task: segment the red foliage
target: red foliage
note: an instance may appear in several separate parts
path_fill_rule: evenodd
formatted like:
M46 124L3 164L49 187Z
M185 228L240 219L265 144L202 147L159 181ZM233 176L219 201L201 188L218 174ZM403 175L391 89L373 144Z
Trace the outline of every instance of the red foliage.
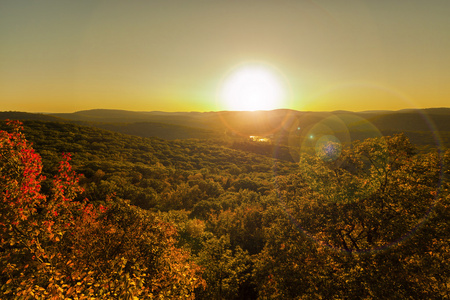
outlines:
M16 121L8 121L12 132L0 131L0 271L0 298L15 296L22 299L37 298L63 299L75 295L81 299L94 297L101 298L153 297L158 295L162 298L167 297L192 298L194 288L202 284L198 267L188 261L189 255L174 247L173 228L155 218L125 204L113 204L114 210L102 205L95 206L87 201L73 201L83 190L78 184L79 177L70 166L71 154L64 153L56 175L52 182L51 194L47 196L41 193L41 182L46 179L41 175L42 167L41 157L36 153L21 132L21 123Z

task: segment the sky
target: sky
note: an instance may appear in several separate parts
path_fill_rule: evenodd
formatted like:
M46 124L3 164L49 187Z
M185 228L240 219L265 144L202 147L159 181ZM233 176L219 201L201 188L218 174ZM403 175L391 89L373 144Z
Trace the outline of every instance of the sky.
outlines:
M320 111L347 110L357 111L385 109L394 110L409 108L450 107L450 0L375 1L371 0L244 0L129 0L125 1L107 0L53 0L0 0L0 111L65 112L102 108L142 111L209 111L232 110L222 90L248 65L262 66L276 78L283 95L271 108ZM266 87L273 84L263 82L246 92L259 90L258 94L270 94Z

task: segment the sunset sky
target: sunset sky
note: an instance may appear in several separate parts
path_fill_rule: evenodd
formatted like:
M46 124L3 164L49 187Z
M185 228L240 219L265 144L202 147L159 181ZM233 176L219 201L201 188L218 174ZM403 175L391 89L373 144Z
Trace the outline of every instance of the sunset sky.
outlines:
M233 73L248 65L261 66L277 79L282 97L272 108L289 108L299 110L361 110L437 107L450 107L450 0L375 1L371 0L273 0L203 0L119 1L111 0L41 1L1 0L0 5L0 111L67 112L98 108L105 108L141 111L214 111L230 109L223 91ZM260 92L267 95L266 85L262 83Z

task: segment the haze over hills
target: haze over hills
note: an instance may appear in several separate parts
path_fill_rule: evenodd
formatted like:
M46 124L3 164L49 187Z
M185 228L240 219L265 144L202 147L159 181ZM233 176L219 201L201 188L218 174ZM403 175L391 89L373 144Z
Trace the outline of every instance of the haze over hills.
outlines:
M198 120L201 115L209 113L189 112L162 112L158 111L150 112L141 112L121 110L99 109L94 109L92 110L85 110L72 113L65 113L47 114L49 115L62 118L69 120L93 122L123 123L138 122L159 122L186 126L201 127L207 127L207 124L202 125Z
M306 112L284 109L280 109L268 111L233 111L211 112L163 112L159 111L143 112L120 110L99 109L79 111L74 113L65 113L47 114L47 115L70 120L94 122L122 123L135 122L157 122L204 128L220 128L226 126L228 121L232 125L247 120L247 124L263 119L270 124L287 118L300 117L305 114L321 115L326 114L333 114L337 115L348 114L353 114L366 119L374 123L377 127L381 126L385 129L391 129L396 128L400 129L426 130L430 125L427 123L432 122L436 125L438 130L450 130L450 123L447 118L450 117L450 108L430 108L421 110L415 109L407 109L396 111L383 110L355 112L347 111L319 112ZM416 117L418 118L413 126L409 122ZM416 123L420 119L425 120L427 124L421 122ZM395 122L395 126L389 127L391 122ZM250 126L250 124L244 126Z
M162 138L171 138L166 134L170 131L175 138L197 137L202 138L209 136L222 135L225 131L228 135L245 137L249 135L257 135L268 136L285 135L294 128L307 128L334 116L338 117L350 131L360 131L365 129L360 126L375 128L385 135L390 135L403 132L418 144L427 144L435 141L432 133L440 132L444 144L449 144L450 120L450 108L430 108L422 110L412 109L406 109L398 111L381 110L356 112L346 111L322 112L306 112L284 109L248 112L238 111L206 112L135 112L116 110L96 110L82 111L71 114L52 114L52 116L68 119L95 122L115 123L111 124L95 125L102 128L129 134L148 136L154 132L153 128L159 124L170 124L163 133L160 129L158 136ZM118 123L130 123L119 125Z
M326 125L332 130L348 130L356 137L371 137L359 134L363 131L377 131L381 134L388 135L403 132L417 144L427 144L435 141L437 131L444 145L449 144L450 128L450 108L430 108L421 110L413 109L406 109L398 111L381 110L356 112L346 111L322 112L306 112L284 109L265 111L232 111L210 112L165 112L159 111L143 112L107 109L101 109L85 110L72 113L61 113L37 114L21 112L0 112L0 119L38 120L60 122L68 122L100 128L122 133L144 137L157 137L165 139L178 139L195 138L199 139L218 138L225 136L247 138L251 135L256 135L274 138L287 142L287 135L299 128L303 131L320 123L331 123Z

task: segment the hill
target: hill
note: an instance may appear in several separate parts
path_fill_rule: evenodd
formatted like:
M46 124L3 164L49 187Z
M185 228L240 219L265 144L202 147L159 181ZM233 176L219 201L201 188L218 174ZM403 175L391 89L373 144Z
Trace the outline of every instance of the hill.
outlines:
M49 177L58 164L60 154L66 152L73 153L73 163L77 172L84 174L87 192L91 194L89 198L94 200L113 192L124 198L129 199L135 204L148 208L156 206L160 209L171 206L160 198L169 197L178 185L188 181L189 176L204 172L204 176L214 178L207 186L218 180L222 186L223 175L234 177L244 173L251 177L253 172L264 172L269 180L272 166L272 158L264 156L229 148L206 141L194 140L179 140L169 141L157 138L145 138L117 133L92 127L60 122L24 121L24 133L44 160L44 173ZM295 165L288 162L280 162L284 167L295 169ZM154 202L153 196L156 190L160 194L159 203ZM148 179L144 183L136 179L144 177ZM6 124L1 124L0 129L7 129Z
M0 120L4 120L8 119L15 120L33 120L68 123L96 127L121 133L145 137L158 137L169 140L178 139L186 139L193 138L202 139L215 138L217 133L209 129L168 123L148 122L149 118L137 112L133 112L108 110L93 110L70 114L42 114L22 112L0 112ZM107 112L104 116L103 112Z
M280 124L289 125L294 121L298 121L304 125L304 116L313 116L315 119L332 115L340 116L345 115L355 115L370 121L381 130L390 130L394 129L416 131L428 131L433 130L450 131L450 108L431 108L420 110L380 111L352 112L346 111L324 112L305 112L283 109L268 111L244 112L239 111L209 112L135 112L119 110L96 110L82 111L70 114L50 114L54 116L70 120L96 122L121 123L152 122L187 126L196 128L221 129L229 129L248 134L260 134L266 132L275 132L280 130Z
M125 134L134 135L142 137L159 137L167 140L184 139L188 139L192 138L197 139L207 139L216 138L217 134L211 130L200 128L196 128L187 126L164 123L148 122L134 122L132 123L86 123L86 125L91 125L95 127Z
M31 113L14 111L2 111L4 112L0 112L0 120L4 120L8 119L13 120L33 120L48 121L52 121L56 122L58 121L62 121L64 120L58 117L46 114Z
M450 130L450 126L448 121L450 117L450 108L430 108L421 110L413 109L408 109L396 111L369 111L357 112L345 111L323 112L303 112L285 109L280 109L269 111L257 111L253 112L233 111L211 112L161 112L157 111L149 112L138 112L119 110L97 109L70 113L48 114L61 118L71 120L95 122L107 122L112 123L119 122L123 123L138 122L153 122L182 125L194 127L209 128L225 128L229 126L241 130L255 130L256 125L267 124L263 127L277 127L271 123L281 124L284 120L299 119L306 113L320 116L330 114L338 115L349 114L353 114L375 122L377 126L379 125L391 129L401 123L403 128L409 130L428 130L430 126L429 122L435 123L437 130ZM410 126L412 122L415 123L413 128ZM413 121L422 121L418 123Z
M431 108L422 110L378 111L351 112L347 111L321 112L305 112L283 109L268 111L245 112L237 111L207 112L136 112L130 111L101 109L81 111L73 113L49 114L35 114L16 112L0 112L0 119L38 120L66 122L82 125L90 126L126 134L144 137L157 137L169 140L194 138L199 139L218 139L230 142L255 136L269 137L271 141L284 145L289 145L289 136L299 128L306 135L311 128L327 123L331 124L330 132L339 131L348 131L352 140L365 138L380 135L390 135L398 133L404 133L416 144L425 146L429 145L450 147L450 108Z
M202 115L209 113L189 112L174 112L176 113L154 111L156 112L138 112L122 110L100 109L95 109L91 110L87 110L70 113L65 113L49 114L53 116L69 120L90 122L113 123L128 123L143 122L162 123L195 127L208 128L208 124L202 124Z

